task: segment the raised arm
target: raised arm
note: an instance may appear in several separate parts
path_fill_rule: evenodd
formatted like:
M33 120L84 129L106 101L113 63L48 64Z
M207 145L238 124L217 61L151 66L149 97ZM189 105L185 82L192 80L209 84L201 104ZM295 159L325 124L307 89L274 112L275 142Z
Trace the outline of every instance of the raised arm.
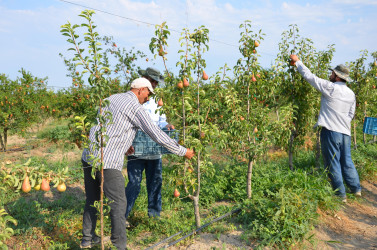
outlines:
M291 60L291 65L296 65L297 68L299 72L306 81L316 89L322 93L326 95L330 95L334 87L334 83L333 83L328 80L322 79L313 74L298 58L297 55L292 55L290 56Z

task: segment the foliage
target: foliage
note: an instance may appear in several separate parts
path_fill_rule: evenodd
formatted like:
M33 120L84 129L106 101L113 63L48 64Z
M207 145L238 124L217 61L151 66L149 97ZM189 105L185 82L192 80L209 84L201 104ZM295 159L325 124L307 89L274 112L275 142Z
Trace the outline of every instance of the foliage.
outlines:
M62 140L70 140L71 138L71 134L68 127L65 125L60 125L62 126L57 126L48 130L45 131L39 135L39 138L45 138L52 141L56 143L57 141Z
M328 50L319 52L314 48L312 40L307 38L300 38L299 31L297 25L290 25L290 30L282 33L282 40L279 44L279 48L280 52L276 60L277 64L278 76L277 80L281 83L279 87L280 91L279 96L284 98L285 105L291 109L292 114L291 118L289 140L283 145L289 153L289 162L291 169L293 169L292 158L294 153L299 146L303 145L304 140L304 136L310 133L312 125L314 125L319 110L320 94L309 84L303 78L293 67L289 62L289 54L297 54L301 60L313 73L322 78L326 78L328 70L334 51L333 45L328 47Z
M215 122L210 118L213 111L217 109L218 103L211 101L216 96L215 85L210 83L204 82L209 79L205 72L206 63L202 55L209 49L207 44L209 40L208 31L203 25L191 32L185 28L180 39L182 49L178 51L181 55L177 64L180 68L179 76L176 77L166 69L166 76L164 89L158 89L157 92L158 97L164 99L164 104L161 108L161 111L166 114L171 123L173 121L179 121L173 125L180 131L180 144L184 145L189 148L194 149L196 154L191 161L184 160L184 163L178 166L175 173L177 176L176 185L181 186L187 196L192 200L194 204L196 225L200 227L199 203L201 174L212 171L212 165L209 159L208 145L217 142L224 143L223 136L225 132L221 131ZM170 32L166 32L168 26L164 23L161 25L156 26L155 37L151 38L150 49L153 52L158 50L158 55L162 58L165 64L167 51L165 49L167 46L167 39Z
M4 74L0 74L0 132L1 130L0 137L1 150L6 150L8 133L17 133L21 135L32 125L52 115L55 111L52 104L53 97L53 93L47 90L46 86L45 79L35 77L30 73L21 68L20 72L22 77L19 77L15 80L11 80Z
M375 163L375 159L377 159L377 148L376 143L372 143L374 144L362 144L358 146L357 150L354 150L352 153L353 162L357 167L358 172L361 180L366 179L373 180L377 180L377 166Z
M354 92L356 96L356 107L355 118L354 123L359 124L363 124L364 120L364 117L368 116L373 117L377 117L377 88L376 90L377 82L377 52L371 53L373 61L370 65L366 65L366 61L368 57L368 51L364 50L361 54L359 58L354 61L349 63L350 69L350 77L354 80L350 85L350 87ZM356 133L355 129L353 133Z
M4 243L5 240L10 238L13 235L14 231L12 228L8 227L8 223L12 223L17 226L17 222L12 216L8 215L8 214L3 207L0 207L0 247L3 249L8 249L6 245Z
M325 173L320 173L310 174L303 170L291 171L285 167L281 167L272 164L268 167L259 168L253 183L253 195L252 199L244 200L242 204L243 211L239 218L240 222L245 223L246 231L243 236L248 239L253 238L258 239L261 245L275 245L281 248L289 247L303 239L316 223L317 215L316 211L318 207L334 209L337 205L333 199L333 191L328 183Z

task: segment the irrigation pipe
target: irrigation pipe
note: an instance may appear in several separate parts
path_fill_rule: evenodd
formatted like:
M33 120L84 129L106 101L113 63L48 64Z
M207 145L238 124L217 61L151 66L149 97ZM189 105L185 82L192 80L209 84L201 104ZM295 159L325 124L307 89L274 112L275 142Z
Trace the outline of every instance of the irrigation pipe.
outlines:
M235 213L237 213L241 211L240 207L223 215L203 225L195 230L171 243L164 247L162 248L168 248L189 237L194 234L195 234L204 228L222 219ZM179 232L174 235L169 237L158 243L146 249L147 250L151 249L156 246L161 244L162 243L167 241L173 237L177 236L178 235L182 233L180 232Z
M159 245L167 241L176 236L180 235L182 232L183 231L181 231L177 233L157 243L145 249L145 250L149 250L154 248Z

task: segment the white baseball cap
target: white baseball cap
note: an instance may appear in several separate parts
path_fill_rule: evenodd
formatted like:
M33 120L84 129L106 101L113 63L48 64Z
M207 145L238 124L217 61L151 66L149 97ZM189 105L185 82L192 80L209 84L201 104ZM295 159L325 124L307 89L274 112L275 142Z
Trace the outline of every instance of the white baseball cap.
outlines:
M134 80L131 84L131 88L139 89L140 88L147 87L152 94L155 94L153 90L153 88L150 82L150 81L145 78L138 78Z

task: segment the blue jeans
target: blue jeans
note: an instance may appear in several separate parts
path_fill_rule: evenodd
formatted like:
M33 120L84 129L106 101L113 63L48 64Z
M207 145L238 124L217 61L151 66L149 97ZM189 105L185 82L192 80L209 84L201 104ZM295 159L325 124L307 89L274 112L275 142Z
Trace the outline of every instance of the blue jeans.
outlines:
M125 210L124 205L127 201L123 191L125 180L121 172L116 169L104 169L104 194L110 201L111 236L111 240L114 246L118 249L126 249L127 240L126 231L126 225L125 227L126 220L124 216ZM101 174L97 170L94 180L91 175L92 167L84 161L82 161L84 173L84 179L86 199L86 203L84 208L83 221L83 240L91 240L95 236L95 232L97 219L97 209L93 206L94 202L100 200L100 188Z
M351 137L347 135L329 130L323 127L321 131L320 140L321 138L321 147L325 168L329 171L328 175L331 181L332 187L336 192L334 193L341 197L346 197L345 187L343 183L343 178L347 185L353 193L361 191L359 176L351 157Z
M140 192L141 187L140 187L142 179L142 174L145 169L146 176L146 182L148 197L148 216L153 217L160 216L161 209L162 205L161 198L162 176L162 163L161 159L153 160L149 160L139 159L129 155L127 165L127 169L128 177L129 181L125 190L127 201L127 208L125 216L128 217L131 211Z

